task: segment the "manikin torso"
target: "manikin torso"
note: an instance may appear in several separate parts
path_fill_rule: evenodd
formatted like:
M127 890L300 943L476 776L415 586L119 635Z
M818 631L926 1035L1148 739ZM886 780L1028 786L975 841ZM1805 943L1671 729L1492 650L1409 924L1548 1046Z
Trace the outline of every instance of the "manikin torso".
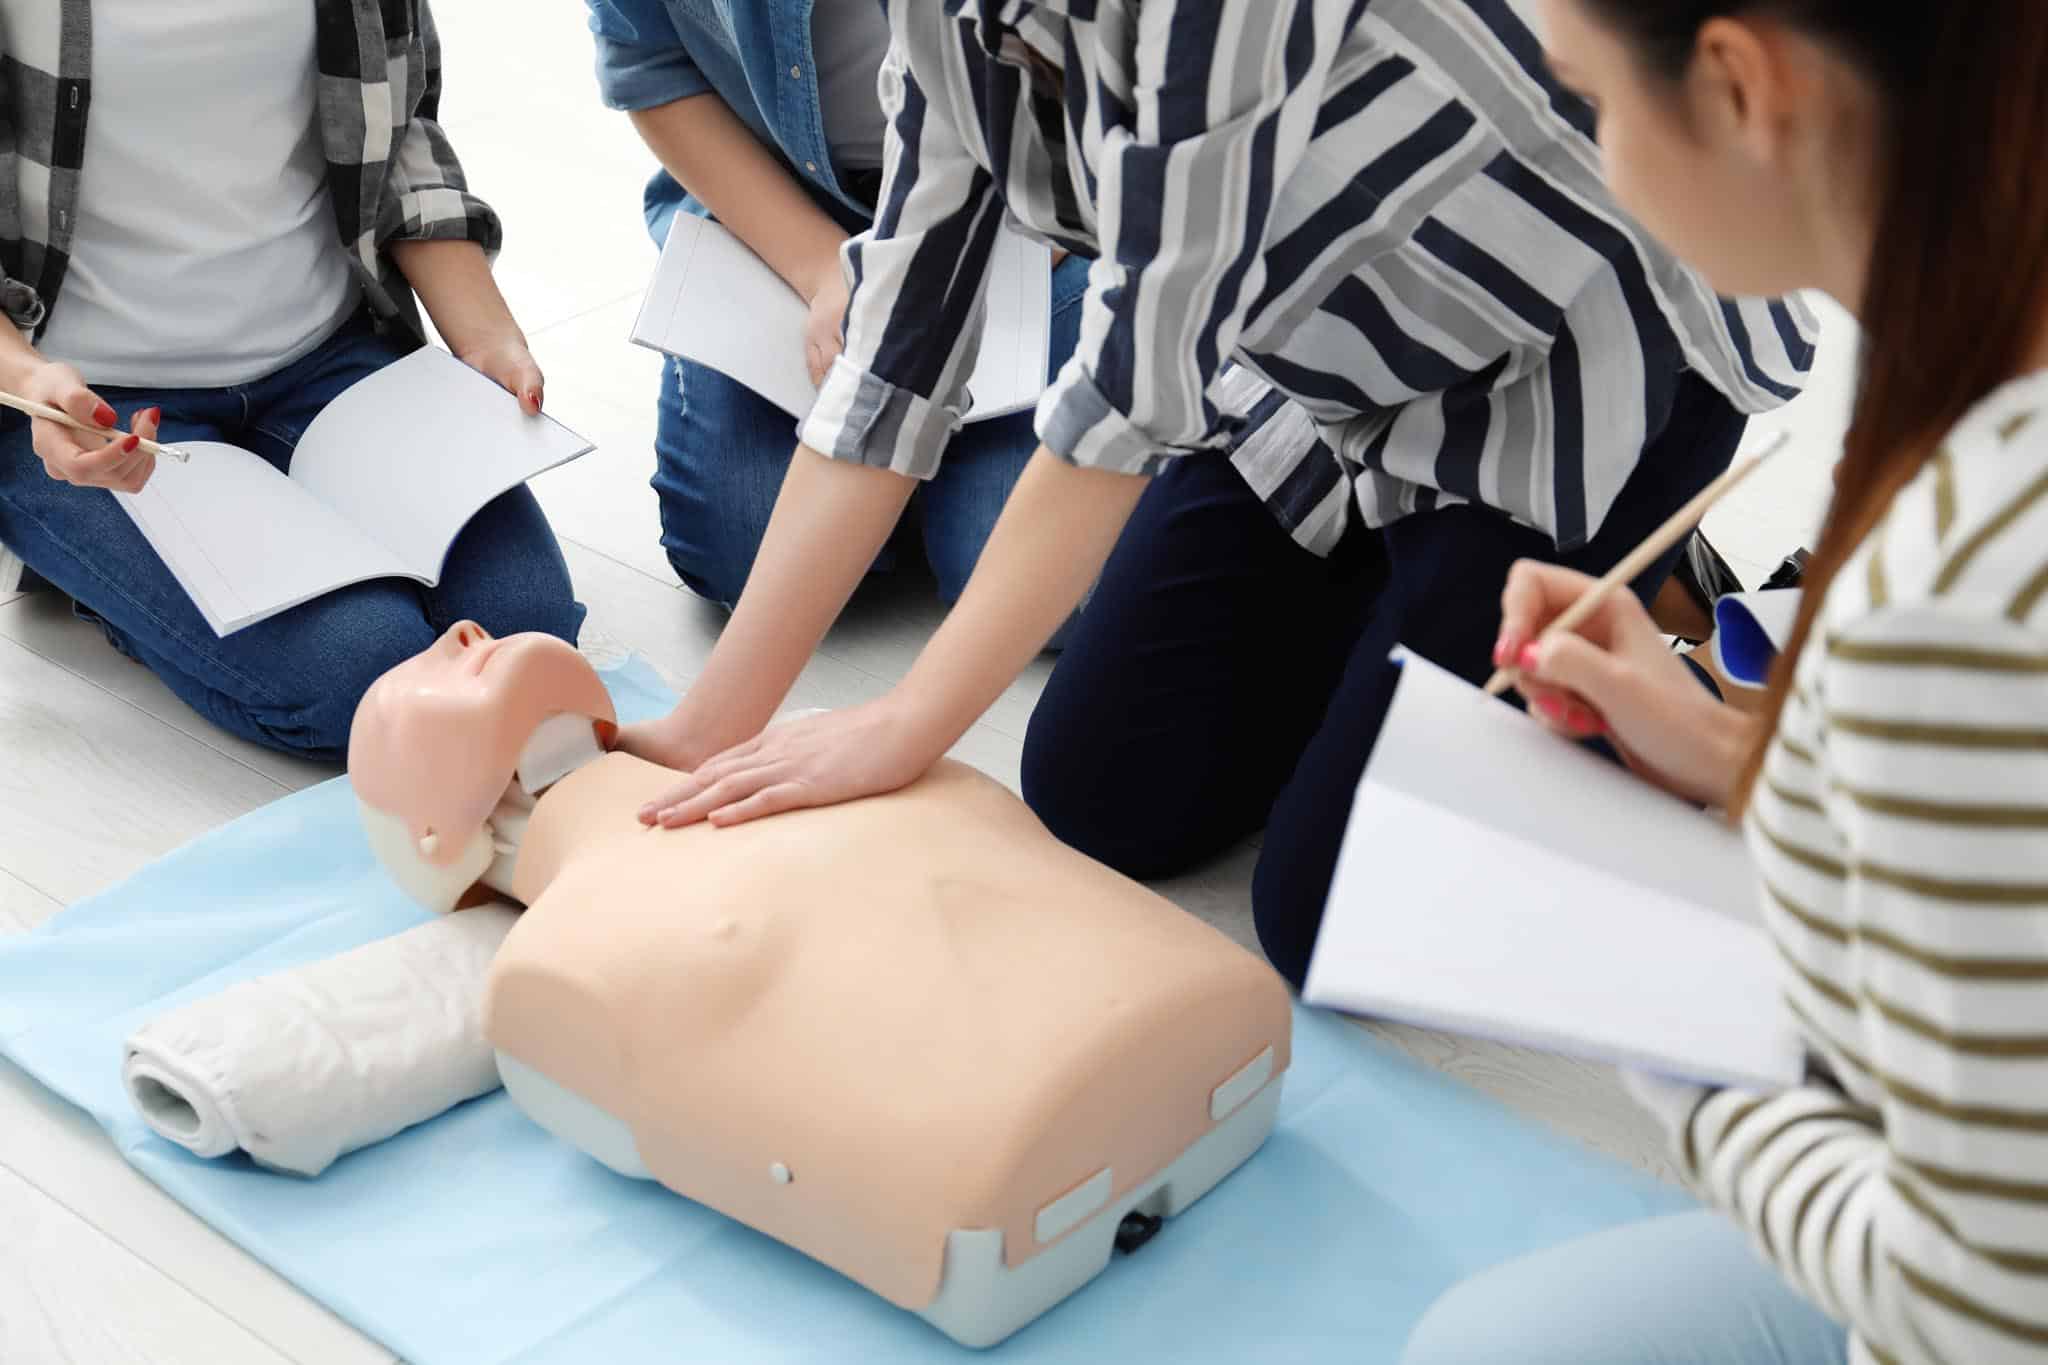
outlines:
M1001 1227L1012 1266L1038 1251L1033 1213L1108 1166L1120 1188L1158 1169L1210 1126L1210 1094L1219 1081L1271 1048L1274 1075L1286 1069L1290 999L1269 968L1154 894L1058 844L1015 795L972 769L948 762L894 795L726 828L647 829L636 817L641 805L674 784L675 772L559 735L536 801L516 785L491 822L498 853L483 883L528 908L495 964L485 1026L495 1046L626 1124L656 1179L847 1272L905 1308L928 1304L940 1284L946 1233L960 1227Z

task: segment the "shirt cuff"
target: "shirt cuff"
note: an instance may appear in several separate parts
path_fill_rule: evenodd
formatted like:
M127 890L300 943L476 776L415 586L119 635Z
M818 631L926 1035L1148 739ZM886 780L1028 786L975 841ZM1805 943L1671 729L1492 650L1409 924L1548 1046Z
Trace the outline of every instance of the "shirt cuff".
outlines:
M842 354L833 363L818 398L799 433L803 444L830 458L882 469L926 481L938 472L948 442L961 423L959 412L889 383L855 365Z
M1042 396L1037 410L1036 431L1045 448L1070 464L1114 473L1147 476L1158 474L1174 459L1201 451L1227 449L1228 437L1222 433L1200 446L1190 448L1161 443L1113 406L1076 357L1070 358L1050 389Z
M639 47L618 43L599 34L596 39L598 80L602 101L611 109L630 112L644 110L714 91L713 85L680 47Z

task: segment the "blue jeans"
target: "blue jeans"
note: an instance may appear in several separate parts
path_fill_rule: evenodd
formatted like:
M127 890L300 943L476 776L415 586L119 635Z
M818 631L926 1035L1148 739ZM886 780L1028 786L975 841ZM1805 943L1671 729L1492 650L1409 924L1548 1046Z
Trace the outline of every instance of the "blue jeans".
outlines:
M1839 1365L1847 1359L1847 1332L1794 1290L1753 1252L1739 1226L1721 1214L1702 1210L1621 1226L1506 1263L1453 1288L1433 1306L1409 1338L1402 1365Z
M365 690L385 671L427 647L448 625L470 618L497 635L540 630L575 642L584 616L557 542L530 491L518 488L490 503L455 541L437 589L389 578L346 588L220 639L111 493L52 481L34 454L28 422L9 412L0 423L0 537L35 574L75 600L80 615L99 624L116 650L149 667L193 710L237 736L280 750L334 762L344 757L354 712ZM408 348L358 317L300 361L256 382L219 390L96 388L126 424L140 411L161 405L164 442L217 441L238 445L287 470L299 437L327 403L357 381L401 357Z
M744 588L797 444L796 424L786 412L724 375L695 363L671 359L666 369L659 405L654 487L660 499L663 546L673 567L690 590L731 610ZM1012 488L1038 445L1031 411L966 426L953 437L939 473L918 491L914 504L921 523L923 550L944 601L953 603L963 590ZM1056 374L1076 345L1089 262L1070 256L1053 270L1049 368ZM874 567L884 571L895 567L899 550L893 543Z

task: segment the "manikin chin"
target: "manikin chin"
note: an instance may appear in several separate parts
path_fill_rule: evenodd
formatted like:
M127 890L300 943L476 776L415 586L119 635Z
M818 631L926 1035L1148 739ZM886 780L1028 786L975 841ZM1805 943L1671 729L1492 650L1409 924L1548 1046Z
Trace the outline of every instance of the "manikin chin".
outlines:
M380 680L361 703L349 765L372 849L409 898L439 914L490 899L526 907L491 968L484 1023L510 1097L541 1126L628 1177L650 1179L796 1248L971 1346L997 1343L1093 1279L1117 1248L1133 1250L1255 1152L1272 1128L1291 1049L1291 996L1275 972L1206 924L1056 841L1012 792L952 761L894 794L727 828L648 829L637 811L676 782L677 773L610 749L618 730L611 701L595 671L573 648L545 636L494 639L467 622Z

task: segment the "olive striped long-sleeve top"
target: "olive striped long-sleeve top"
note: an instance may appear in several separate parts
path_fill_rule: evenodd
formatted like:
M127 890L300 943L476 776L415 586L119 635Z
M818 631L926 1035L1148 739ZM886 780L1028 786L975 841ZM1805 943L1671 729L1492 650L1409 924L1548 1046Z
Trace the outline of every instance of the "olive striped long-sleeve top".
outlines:
M2048 1362L2048 373L2002 388L1960 425L1833 586L1754 800L1749 828L1772 934L1783 956L1787 996L1820 1067L1835 1080L1777 1095L1712 1092L1688 1112L1677 1138L1682 1163L1712 1200L1739 1215L1759 1245L1801 1289L1852 1328L1856 1359L1883 1362Z

